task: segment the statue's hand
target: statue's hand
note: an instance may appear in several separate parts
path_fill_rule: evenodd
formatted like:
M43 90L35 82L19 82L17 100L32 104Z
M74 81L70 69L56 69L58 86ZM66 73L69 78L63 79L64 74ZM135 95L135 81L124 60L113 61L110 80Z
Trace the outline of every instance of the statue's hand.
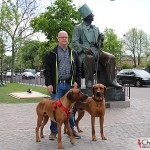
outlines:
M88 55L92 55L93 56L94 55L91 49L89 48L85 48L84 51L84 53Z

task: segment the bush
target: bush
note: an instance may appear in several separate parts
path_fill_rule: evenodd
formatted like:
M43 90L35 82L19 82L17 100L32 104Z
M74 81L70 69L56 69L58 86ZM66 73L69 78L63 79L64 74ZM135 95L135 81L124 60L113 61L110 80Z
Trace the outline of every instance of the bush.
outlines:
M131 69L133 66L127 62L123 62L121 68L124 69Z
M150 62L149 60L146 64L146 67L150 68Z

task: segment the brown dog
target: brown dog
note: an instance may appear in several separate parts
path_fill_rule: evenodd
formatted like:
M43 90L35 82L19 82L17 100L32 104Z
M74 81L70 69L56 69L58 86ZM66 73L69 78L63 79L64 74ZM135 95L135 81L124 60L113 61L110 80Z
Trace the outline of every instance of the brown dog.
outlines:
M40 142L40 138L40 137L42 138L44 138L43 131L43 129L47 122L49 118L54 121L57 122L58 134L58 149L62 149L63 147L63 145L61 139L61 129L63 122L69 132L70 137L70 141L73 145L74 143L74 139L72 131L70 127L69 120L69 118L72 107L76 102L81 101L85 101L88 97L82 93L79 89L75 88L72 88L59 100L57 102L49 99L46 99L42 101L38 104L36 109L38 118L37 119L36 136L36 142ZM40 132L40 136L39 138L39 129L41 126Z
M78 112L78 117L75 122L78 130L78 132L82 132L82 131L79 127L79 122L82 118L84 115L84 110L86 110L91 116L92 135L92 141L96 141L95 128L95 117L99 117L100 125L100 131L102 140L107 140L107 139L104 134L103 127L104 123L105 107L105 99L104 95L106 90L106 87L102 84L95 84L93 87L93 95L92 97L88 97L87 102L88 103L83 103L79 102L75 104L75 107Z

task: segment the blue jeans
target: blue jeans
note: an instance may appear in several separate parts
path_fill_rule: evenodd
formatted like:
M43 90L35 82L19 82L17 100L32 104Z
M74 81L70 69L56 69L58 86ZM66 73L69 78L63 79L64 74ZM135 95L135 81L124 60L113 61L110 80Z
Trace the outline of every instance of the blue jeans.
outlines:
M70 84L66 83L58 83L58 89L57 94L51 94L52 99L54 100L58 100L63 96L69 91L71 87ZM74 120L74 115L73 110L69 119L70 126L73 131L73 129L75 125ZM52 121L51 122L50 128L51 132L56 133L57 133L57 123L56 123Z

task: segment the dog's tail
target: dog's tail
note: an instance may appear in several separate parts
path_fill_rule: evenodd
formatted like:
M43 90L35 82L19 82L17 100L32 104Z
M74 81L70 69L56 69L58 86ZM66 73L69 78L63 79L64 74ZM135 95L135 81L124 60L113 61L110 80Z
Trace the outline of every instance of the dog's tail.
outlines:
M38 104L36 108L36 110L37 114L41 113L45 113L43 112L45 104L47 100L44 100L39 103Z

